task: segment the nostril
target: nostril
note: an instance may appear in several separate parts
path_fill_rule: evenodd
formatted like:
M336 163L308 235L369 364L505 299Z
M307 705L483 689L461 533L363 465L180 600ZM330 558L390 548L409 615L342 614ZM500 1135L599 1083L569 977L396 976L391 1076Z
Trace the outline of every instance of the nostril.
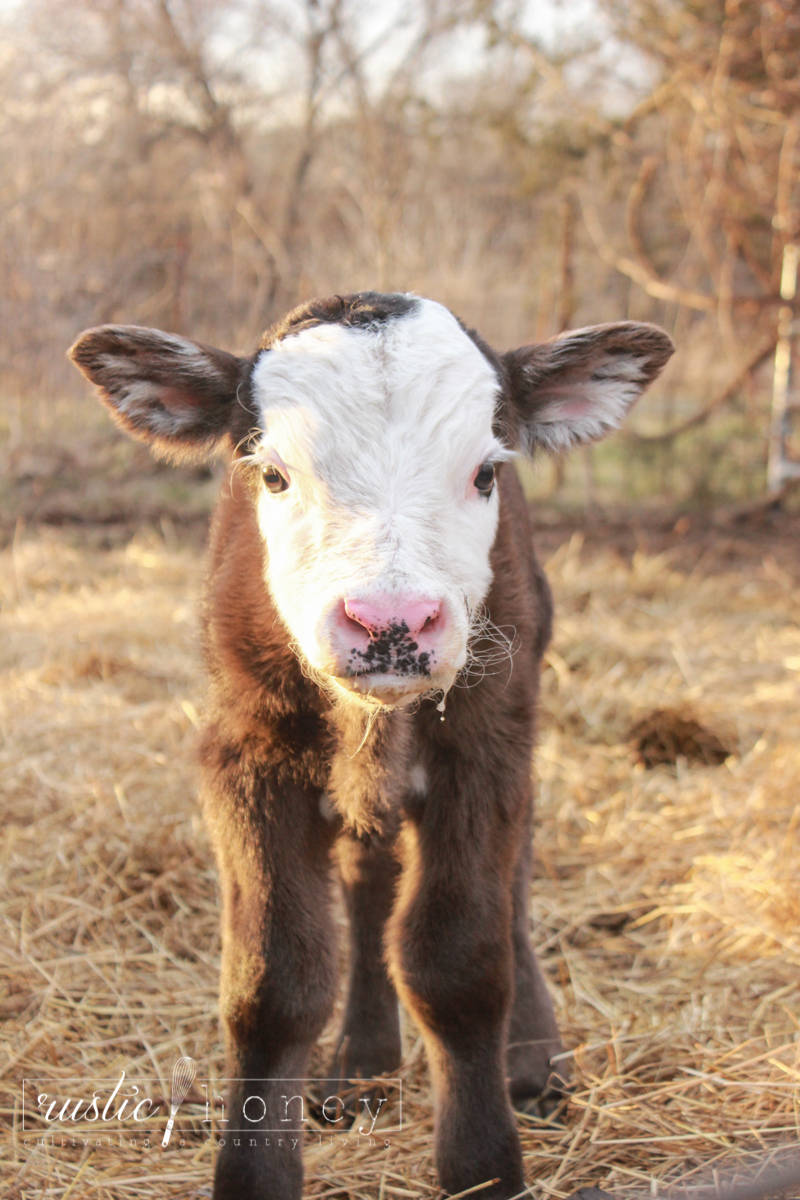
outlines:
M442 623L441 616L441 603L426 600L408 605L404 614L411 634L416 637L440 632Z
M353 631L357 629L362 638L365 630L371 639L378 639L384 634L401 631L413 638L423 634L431 634L442 630L442 602L413 596L391 595L376 597L370 600L347 598L343 600L342 609L347 628Z
M345 614L344 622L344 626L349 635L360 642L374 638L375 632L358 620Z
M366 610L367 606L357 601L344 600L344 614L348 627L361 634L365 632L371 637L375 635L376 628L374 617Z

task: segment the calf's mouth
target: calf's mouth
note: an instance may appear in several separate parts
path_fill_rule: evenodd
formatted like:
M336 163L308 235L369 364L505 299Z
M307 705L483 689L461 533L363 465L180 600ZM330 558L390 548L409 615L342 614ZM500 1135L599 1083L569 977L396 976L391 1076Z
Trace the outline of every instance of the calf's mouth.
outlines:
M421 651L404 620L391 624L372 637L364 650L353 646L347 662L347 678L359 678L377 675L420 676L429 677L436 660L433 651Z

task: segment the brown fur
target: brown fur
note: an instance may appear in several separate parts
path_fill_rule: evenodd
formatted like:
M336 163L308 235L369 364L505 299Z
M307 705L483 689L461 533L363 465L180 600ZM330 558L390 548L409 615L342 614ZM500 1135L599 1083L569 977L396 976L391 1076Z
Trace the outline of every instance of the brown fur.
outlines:
M395 988L424 1033L437 1094L437 1160L442 1182L452 1192L498 1176L490 1197L512 1196L522 1185L521 1161L508 1092L519 1102L546 1095L559 1086L548 1062L560 1047L551 1004L530 948L528 906L532 796L530 777L540 658L550 634L550 591L533 554L526 507L512 466L500 471L501 521L492 559L494 582L486 605L494 623L516 628L520 648L512 661L476 686L449 692L444 723L432 702L422 702L416 712L380 715L360 751L365 719L333 707L316 685L305 678L260 578L262 546L246 481L236 472L223 494L212 531L212 567L207 596L205 645L212 680L211 719L204 741L205 807L223 878L224 928L222 1011L228 1036L229 1076L247 1078L302 1077L308 1052L331 1012L336 979L327 865L334 844L345 886L354 944L348 1007L331 1079L395 1072L401 1061ZM298 1162L232 1147L220 1157L216 1196L297 1195ZM422 762L429 778L428 797L421 801L407 791L410 764ZM330 796L342 818L335 827L319 813L322 795Z
M495 626L515 629L517 652L494 673L448 692L444 722L429 698L411 710L383 711L373 719L353 705L334 706L326 691L305 675L264 582L264 543L257 525L252 478L246 466L231 471L213 521L203 640L211 682L208 722L202 746L205 812L219 864L223 905L221 1008L232 1088L227 1109L233 1116L247 1096L261 1096L268 1128L281 1129L286 1088L306 1074L309 1051L331 1015L337 983L335 926L331 914L331 861L338 863L353 933L347 1014L329 1074L332 1087L349 1078L392 1074L400 1066L399 995L424 1035L436 1097L436 1160L443 1187L453 1193L496 1179L480 1193L487 1200L506 1200L523 1189L522 1159L511 1104L549 1107L565 1081L550 1065L560 1046L551 1001L530 947L528 906L532 817L531 769L541 657L550 635L552 598L535 556L524 498L512 465L498 469L500 520L491 558L494 579L484 607ZM176 457L224 443L236 455L256 420L248 391L253 362L135 327L106 327L84 333L70 353L127 429ZM649 382L672 352L668 337L652 327L623 322L497 356L468 330L496 370L501 390L495 427L510 445L534 444L537 405L548 389L591 379L592 365L637 355ZM215 1200L298 1200L302 1189L302 1159L285 1138L251 1148L246 1137L227 1139L216 1164ZM264 335L263 348L321 322L335 321L361 328L401 318L417 304L413 298L366 293L310 302ZM414 768L422 766L429 782L424 796L413 791Z

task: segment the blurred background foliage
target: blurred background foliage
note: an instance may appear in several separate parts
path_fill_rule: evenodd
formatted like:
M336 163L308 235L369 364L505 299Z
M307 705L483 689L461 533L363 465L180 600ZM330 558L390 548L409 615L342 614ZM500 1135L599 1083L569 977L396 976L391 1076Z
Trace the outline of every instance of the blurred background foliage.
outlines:
M795 0L586 0L547 6L516 0L142 0L7 0L0 10L0 444L7 468L2 501L7 515L107 517L121 511L206 510L214 489L207 472L168 476L115 434L62 353L82 328L106 322L149 324L248 353L265 327L294 304L313 295L362 289L411 290L441 300L501 350L588 323L629 318L656 321L672 332L680 351L621 434L567 463L548 462L525 475L532 496L566 505L639 505L695 508L763 497L783 248L800 237L800 10Z

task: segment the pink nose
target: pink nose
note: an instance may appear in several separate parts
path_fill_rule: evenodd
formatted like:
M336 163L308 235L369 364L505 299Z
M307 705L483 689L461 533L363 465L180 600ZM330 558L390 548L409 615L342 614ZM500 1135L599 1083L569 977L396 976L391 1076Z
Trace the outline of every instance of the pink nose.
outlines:
M404 596L386 596L371 600L345 599L344 606L347 617L365 629L372 639L392 627L405 625L410 635L415 636L424 631L432 632L440 614L441 602L425 598L415 598Z

